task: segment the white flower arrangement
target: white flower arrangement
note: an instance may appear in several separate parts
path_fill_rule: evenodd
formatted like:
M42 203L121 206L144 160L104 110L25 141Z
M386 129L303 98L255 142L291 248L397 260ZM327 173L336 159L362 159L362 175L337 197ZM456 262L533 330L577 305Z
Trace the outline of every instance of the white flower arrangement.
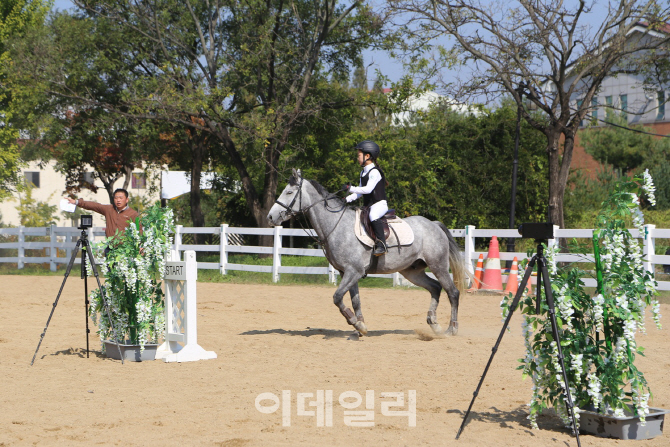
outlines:
M641 193L645 193L650 204L655 204L653 181L646 170L642 177L619 182L610 198L604 202L596 224L593 238L598 288L594 297L586 293L581 278L587 273L575 268L557 269L555 259L558 246L548 247L545 252L556 305L556 317L568 380L578 422L579 412L585 409L622 416L627 413L637 415L643 424L645 416L649 413L649 388L643 374L634 365L635 355L644 352L635 339L636 332L644 332L645 309L650 306L653 320L660 330L660 305L655 298L657 285L652 273L644 269L640 244L625 227L624 217L629 216L640 231L644 231L644 218L639 208ZM543 298L540 315L536 315L535 297L526 296L519 302L519 309L523 315L522 330L527 354L520 360L524 377L531 377L533 384L528 417L533 428L537 428L537 416L551 405L567 427L571 427L571 419L567 409L562 371L558 359L557 344L553 337L546 302ZM507 315L512 298L510 293L501 303L503 315Z
M158 341L164 337L165 326L164 309L164 300L161 284L164 275L165 259L172 245L171 234L174 230L173 210L152 206L133 222L129 226L125 231L107 239L96 246L99 258L104 259L99 265L101 273L105 277L104 292L108 302L115 331L120 343L140 344L143 350L145 344ZM100 290L96 289L90 295L91 306L89 313L98 330L101 341L112 340L113 336L108 316L102 301ZM105 260L103 253L105 247L112 248Z

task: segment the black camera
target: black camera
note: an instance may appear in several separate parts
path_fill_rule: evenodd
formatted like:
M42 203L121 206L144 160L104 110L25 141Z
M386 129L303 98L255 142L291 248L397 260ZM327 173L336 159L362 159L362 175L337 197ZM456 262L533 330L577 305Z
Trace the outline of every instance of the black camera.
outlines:
M81 215L80 218L80 224L78 228L80 229L84 229L93 227L93 216L91 215Z
M518 227L518 231L523 238L539 240L545 240L554 239L553 228L554 228L553 224L549 223L524 223Z

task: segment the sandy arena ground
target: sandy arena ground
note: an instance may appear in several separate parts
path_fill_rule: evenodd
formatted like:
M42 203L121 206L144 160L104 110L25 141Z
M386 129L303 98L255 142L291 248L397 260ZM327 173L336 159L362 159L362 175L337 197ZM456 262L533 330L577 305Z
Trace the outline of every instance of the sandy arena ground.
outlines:
M93 353L86 359L82 281L74 275L68 281L34 365L29 365L63 277L0 276L2 287L0 294L0 446L16 445L261 446L279 445L370 446L456 445L461 446L577 446L576 442L552 415L539 418L540 430L530 431L525 405L530 397L530 381L523 381L516 367L523 350L519 315L515 316L476 401L470 421L458 442L453 440L501 327L498 296L465 296L461 303L459 336L433 340L424 321L429 302L427 291L412 289L362 289L362 303L370 335L356 342L347 339L352 333L332 302L333 287L312 287L198 284L198 333L200 345L219 354L216 360L177 364L158 361L122 364L102 356L96 334L91 334ZM648 355L636 363L646 375L655 397L652 406L670 408L669 305L662 305L665 328L659 332L648 321L649 335L639 338ZM347 427L338 397L345 391L359 392L364 400L366 390L374 390L373 427ZM332 427L317 427L317 417L298 415L297 393L316 393L318 389L333 391ZM403 392L406 398L409 390L417 390L416 427L410 427L407 417L382 415L382 392ZM273 393L281 398L283 389L291 392L290 427L282 426L282 408L267 415L256 410L255 399L261 393ZM662 436L646 441L616 441L581 435L582 446L634 445L638 447L670 445L670 428ZM449 312L448 300L444 296L438 317L446 328Z

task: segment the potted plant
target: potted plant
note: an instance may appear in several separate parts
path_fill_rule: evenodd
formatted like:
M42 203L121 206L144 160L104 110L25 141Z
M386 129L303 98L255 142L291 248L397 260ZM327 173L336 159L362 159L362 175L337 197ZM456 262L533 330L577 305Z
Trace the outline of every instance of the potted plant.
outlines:
M125 231L96 244L100 271L105 280L103 287L118 340L125 352L132 351L124 357L133 360L146 360L152 357L144 354L145 347L151 347L154 352L158 342L164 335L165 328L164 313L164 295L161 287L167 254L172 245L172 234L174 230L173 210L154 205L143 212ZM108 315L104 307L100 290L96 288L90 295L90 316L98 328L97 332L103 344L103 353L106 344L115 345ZM119 355L116 347L107 351L110 356ZM112 248L105 259L103 252L106 247Z
M611 417L617 419L634 418L643 427L649 415L665 412L650 410L649 403L651 392L642 372L634 366L635 356L644 352L635 339L636 333L645 331L645 312L650 306L654 322L660 328L660 305L655 298L657 285L652 273L644 269L640 244L626 228L626 221L631 219L636 228L644 234L644 222L640 206L640 194L645 192L650 205L655 203L653 182L647 170L642 177L623 179L616 184L613 193L603 204L595 225L593 240L597 287L594 297L587 293L581 278L587 273L570 265L559 270L553 260L558 246L546 250L555 302L557 319L570 389L575 406L578 425L580 416ZM536 316L535 296L525 296L518 305L523 316L522 329L527 353L518 368L533 381L529 419L532 427L537 428L536 417L546 408L552 405L567 427L571 427L570 416L567 411L562 372L557 358L558 354L556 343L553 338L546 304L543 300L541 312ZM628 438L635 430L617 436L616 432L602 430L601 422L597 422L594 434ZM511 299L510 295L502 300L501 307L505 316ZM594 424L585 419L582 424L582 430ZM634 432L639 440L643 430Z

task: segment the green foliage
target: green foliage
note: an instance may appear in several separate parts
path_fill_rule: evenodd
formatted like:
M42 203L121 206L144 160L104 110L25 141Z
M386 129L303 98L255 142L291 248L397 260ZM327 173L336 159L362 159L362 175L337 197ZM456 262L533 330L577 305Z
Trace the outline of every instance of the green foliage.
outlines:
M24 159L46 162L53 159L57 161L55 169L66 176L66 189L73 194L87 188L95 193L98 187L84 181L84 173L93 169L95 176L101 180L111 198L115 182L130 173L142 154L139 148L146 145L146 137L135 120L110 111L119 106L121 95L133 76L133 67L129 66L125 56L138 42L105 20L95 21L84 16L64 12L52 14L44 27L34 29L22 38L13 41L12 56L16 62L9 74L13 84L16 98L21 101L16 113L24 131L31 137L23 147L22 154ZM84 91L97 98L98 103L85 105L73 98ZM66 95L57 95L57 88Z
M656 194L656 210L670 210L670 138L666 137L665 138L654 140L654 144L647 153L643 166L648 167L650 175L655 179Z
M643 126L629 126L627 118L623 115L613 114L607 120L618 126L605 125L607 126L582 130L579 134L580 141L586 152L599 162L613 166L617 170L627 172L640 166L655 143L653 136L624 129L629 128L649 133L653 129Z
M572 220L586 209L598 209L597 205L612 188L615 181L625 173L639 174L645 167L649 169L651 175L656 181L656 210L670 209L670 139L657 137L643 133L636 132L629 129L645 132L653 132L652 128L641 126L629 126L625 117L613 114L608 120L621 127L614 126L586 129L580 132L580 141L586 151L606 167L598 172L596 180L590 180L579 173L573 173L570 181L571 185L566 194L566 214L572 215L565 220ZM649 204L643 204L645 209ZM570 193L573 197L567 197Z
M172 244L172 234L174 230L174 222L171 210L155 205L146 210L123 232L107 239L96 246L99 258L104 258L103 252L106 247L111 249L104 261L98 265L105 278L104 293L111 313L111 317L118 341L122 343L127 339L130 344L143 344L157 341L163 336L165 327L164 312L164 296L161 288L166 256ZM91 293L90 316L98 326L98 333L102 341L114 339L108 313L99 288ZM89 266L88 273L93 274Z
M19 204L16 208L19 213L20 221L21 225L29 227L45 227L57 223L57 214L58 206L54 205L50 205L46 202L39 201L33 197L34 186L32 184L22 185L19 189ZM53 193L49 198L53 197Z
M390 205L400 216L421 215L442 221L451 228L461 228L467 225L491 228L504 228L508 226L516 116L516 110L508 105L478 116L455 113L446 105L439 105L424 113L407 126L381 125L366 133L367 125L356 121L357 116L353 114L349 132L341 133L325 128L323 133L313 133L304 139L309 141L304 151L295 157L295 167L301 167L306 178L316 179L332 192L338 190L344 182L357 180L360 168L355 161L356 152L352 149L360 140L372 139L382 147L379 163L389 182L387 190ZM547 168L542 135L523 122L520 143L516 214L516 222L545 220L546 212Z
M9 195L17 181L17 172L20 166L20 152L17 142L19 136L19 128L15 121L19 104L13 94L13 86L8 78L7 72L13 64L10 54L8 45L10 38L15 39L23 36L27 30L40 25L51 5L51 1L35 0L3 0L0 4L0 201Z
M607 166L601 168L596 170L596 177L592 178L582 171L572 171L565 194L565 222L566 228L592 228L593 223L603 202L608 198L614 187L615 182L622 177L622 173Z

